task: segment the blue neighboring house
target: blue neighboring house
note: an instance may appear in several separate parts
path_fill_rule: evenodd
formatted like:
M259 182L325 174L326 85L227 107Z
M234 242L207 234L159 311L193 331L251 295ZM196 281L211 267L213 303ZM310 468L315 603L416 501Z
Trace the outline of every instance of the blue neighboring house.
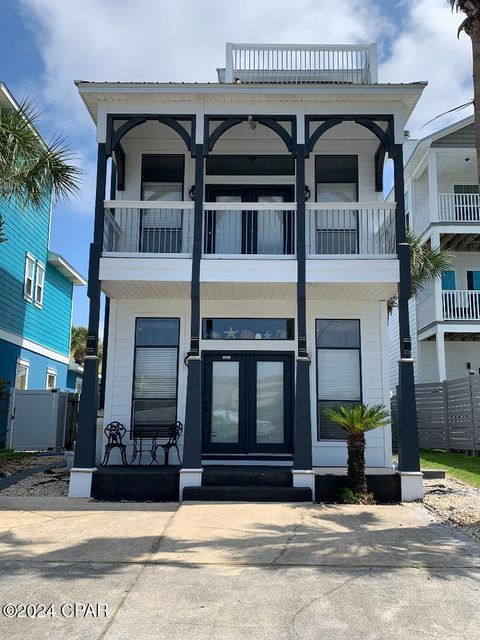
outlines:
M69 360L74 286L86 285L84 278L60 255L49 250L49 244L52 207L51 198L47 198L39 208L25 207L13 200L0 200L0 213L4 221L4 234L7 240L0 244L0 376L18 389L43 389L54 388L78 391L81 383L82 368ZM2 108L18 108L18 104L4 84L0 82L0 101ZM6 428L7 415L0 416L0 443Z

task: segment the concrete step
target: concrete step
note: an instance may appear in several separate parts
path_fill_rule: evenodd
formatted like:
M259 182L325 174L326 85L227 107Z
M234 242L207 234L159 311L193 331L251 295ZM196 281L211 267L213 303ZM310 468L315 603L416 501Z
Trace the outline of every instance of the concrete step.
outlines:
M312 502L312 496L311 489L307 488L288 487L254 486L230 486L214 486L186 487L184 490L184 500L191 501L232 501L255 502Z
M205 465L202 476L202 486L225 486L248 487L260 486L267 487L292 487L292 473L290 467L262 466L238 466Z

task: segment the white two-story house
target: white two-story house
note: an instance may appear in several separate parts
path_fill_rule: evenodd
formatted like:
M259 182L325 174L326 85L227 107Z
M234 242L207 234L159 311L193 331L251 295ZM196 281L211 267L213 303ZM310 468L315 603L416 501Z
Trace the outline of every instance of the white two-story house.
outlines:
M416 363L416 380L421 383L453 379L480 372L480 215L477 164L475 146L474 117L470 116L421 140L408 140L410 155L405 166L405 196L407 223L429 245L451 250L454 255L452 267L440 278L427 284L410 303L410 323L413 340L412 347ZM391 380L392 388L396 385L398 378L396 363L398 356L398 323L395 311L390 326Z
M113 480L119 497L127 495L129 483L136 486L151 458L135 456L135 445L148 431L180 421L183 429L179 442L179 456L171 449L168 468L153 464L149 483L161 483L168 473L175 475L180 498L203 499L212 494L212 468L216 468L217 489L237 482L228 475L228 469L267 468L280 474L293 499L312 499L326 472L345 473L347 454L345 433L326 419L324 408L338 404L389 404L387 302L398 290L403 310L410 294L405 232L402 143L405 125L426 83L379 84L375 46L267 45L229 44L217 83L159 83L77 82L79 93L97 127L98 161L94 240L91 246L89 286L90 324L78 441L70 488L71 496L89 495L98 491L106 467L99 466L107 439L96 448L95 380L100 294L107 296L108 356L106 366L104 425L116 420L125 427L126 458L133 463ZM418 497L421 492L413 397L413 376L408 323L404 316L400 331L403 346L400 365L403 390L400 467L403 497ZM392 474L390 428L367 433L367 467ZM383 174L386 157L394 160L398 202L383 202ZM115 448L108 462L121 464L120 449ZM225 498L238 496L235 492L216 492Z

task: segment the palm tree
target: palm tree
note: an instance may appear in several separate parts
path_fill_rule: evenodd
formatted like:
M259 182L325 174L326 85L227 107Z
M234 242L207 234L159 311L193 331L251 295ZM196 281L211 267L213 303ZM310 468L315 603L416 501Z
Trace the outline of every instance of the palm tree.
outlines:
M348 432L347 446L348 450L348 486L357 497L367 494L367 485L365 471L365 432L388 425L390 420L390 412L385 406L381 405L370 406L361 404L357 404L353 406L338 406L323 410L327 417Z
M25 101L16 108L0 108L0 197L15 199L24 206L30 205L36 207L50 198L51 191L56 198L67 199L78 192L82 171L72 163L72 154L63 137L55 136L50 143L46 144L34 128L40 114L30 102ZM0 239L5 240L1 233L3 220L0 224Z
M84 326L75 326L77 327L72 327L70 349L70 355L77 364L83 364L85 358L87 341L88 329ZM103 345L101 340L99 340L97 353L100 364L100 370L101 372L101 367L103 352Z
M447 0L452 10L465 14L465 18L458 28L458 36L463 31L470 37L472 45L473 75L473 81L474 97L473 101L475 117L475 125L476 147L477 158L480 158L480 0ZM480 185L480 162L477 166L479 181Z

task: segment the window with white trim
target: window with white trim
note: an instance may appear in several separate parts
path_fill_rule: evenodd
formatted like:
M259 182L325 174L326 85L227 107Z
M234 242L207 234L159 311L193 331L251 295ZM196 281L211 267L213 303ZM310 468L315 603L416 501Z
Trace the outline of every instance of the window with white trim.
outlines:
M325 414L325 409L338 405L349 406L361 403L362 399L361 386L360 335L360 321L347 319L316 320L317 373L318 431L318 440L345 440L348 434L337 425L329 420Z
M26 390L28 387L29 362L21 359L17 359L15 385L16 390Z
M30 301L32 301L33 297L34 282L35 260L29 253L26 256L25 270L24 287L24 297Z
M51 368L47 368L46 381L46 389L54 389L56 388L57 376L57 372L56 370Z
M43 304L44 289L45 273L45 269L43 265L38 262L37 265L36 272L35 293L35 297L34 301L37 306L42 306Z

